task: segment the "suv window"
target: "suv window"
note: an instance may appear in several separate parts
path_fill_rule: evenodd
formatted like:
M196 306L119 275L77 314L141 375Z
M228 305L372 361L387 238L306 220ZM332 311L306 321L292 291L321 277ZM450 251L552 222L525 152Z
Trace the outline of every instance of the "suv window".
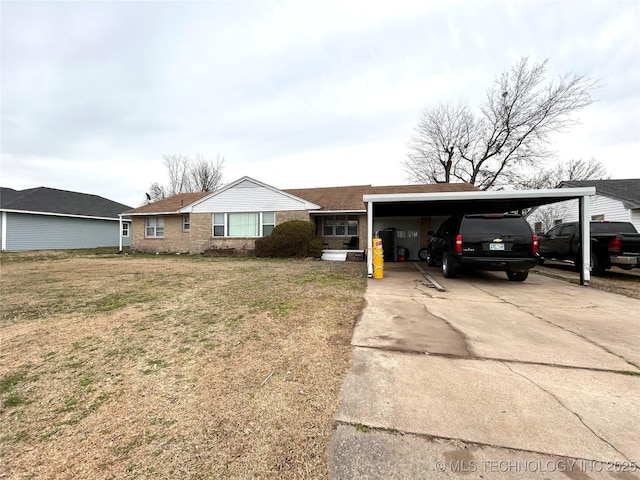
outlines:
M574 234L574 225L566 225L564 226L563 226L559 234L561 236L567 236L572 234L573 232Z
M559 233L562 227L561 226L558 226L554 227L547 232L547 235L551 236L554 235L559 235Z
M450 217L439 226L435 234L436 237L446 237L451 235L456 232L459 219L459 217Z
M467 216L464 222L464 233L472 233L493 235L506 234L531 235L531 229L527 222L521 217L511 217Z

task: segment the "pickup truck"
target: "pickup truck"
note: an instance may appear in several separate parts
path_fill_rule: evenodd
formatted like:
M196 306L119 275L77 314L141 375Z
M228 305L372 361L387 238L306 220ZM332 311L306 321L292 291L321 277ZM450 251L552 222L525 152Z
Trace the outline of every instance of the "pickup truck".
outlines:
M591 271L594 276L603 275L605 270L615 266L625 269L640 268L640 235L632 224L628 222L618 222L592 221L590 225L591 241ZM577 268L581 265L580 256L580 248L581 244L579 226L578 221L556 225L545 234L538 235L540 257L538 263L542 265L545 259L566 260L573 261Z

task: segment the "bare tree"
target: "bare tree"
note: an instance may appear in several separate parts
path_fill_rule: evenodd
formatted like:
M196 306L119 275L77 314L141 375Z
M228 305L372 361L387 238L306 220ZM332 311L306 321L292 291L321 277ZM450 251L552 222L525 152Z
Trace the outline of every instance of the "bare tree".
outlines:
M169 183L166 188L168 195L174 195L178 193L188 192L192 190L190 183L190 175L191 161L188 156L179 154L165 154L163 157L163 161L168 173Z
M531 175L526 175L522 177L516 182L516 186L521 189L556 188L564 181L597 180L608 179L610 176L605 166L598 159L592 158L587 161L580 159L573 159L565 163L561 162L554 167L540 169L535 173Z
M410 142L408 157L403 164L412 182L441 182L464 181L475 185L484 190L512 185L522 174L522 170L542 163L552 154L548 149L549 138L552 133L564 131L577 122L570 116L593 103L590 92L596 85L581 75L569 74L561 77L555 82L545 83L546 60L540 64L529 65L528 58L523 58L517 64L497 78L487 93L485 102L476 116L465 107L444 104L425 110Z
M224 157L217 155L215 161L211 160L200 154L196 155L194 159L188 156L179 154L168 154L163 156L163 163L166 167L169 181L166 185L156 182L152 183L147 194L147 201L155 201L175 194L189 192L204 192L213 191L222 184L222 173L225 161Z
M207 192L215 190L222 183L222 171L225 161L224 157L217 155L215 160L207 159L202 154L197 154L189 170L191 189L194 191L200 191Z
M151 184L149 192L147 194L147 202L158 200L164 198L168 196L165 187L158 182L155 182Z
M468 144L475 133L473 126L473 117L466 105L460 104L453 106L440 103L432 109L425 110L415 130L415 134L409 144L410 153L404 167L411 172L414 181L418 183L449 183L456 180L460 176L459 168L461 163L460 151L458 146Z
M597 180L608 179L609 175L604 165L594 157L589 160L575 159L565 163L561 163L551 168L543 169L537 174L523 180L519 186L526 189L535 188L556 188L564 181ZM554 226L556 222L560 221L566 217L570 210L570 204L566 201L532 208L528 215L529 222L535 227L536 232L545 232Z
M598 160L592 157L591 159L585 162L585 161L581 159L569 161L567 164L560 164L556 169L556 177L561 180L556 186L562 181L595 180L609 179L610 176L605 166Z

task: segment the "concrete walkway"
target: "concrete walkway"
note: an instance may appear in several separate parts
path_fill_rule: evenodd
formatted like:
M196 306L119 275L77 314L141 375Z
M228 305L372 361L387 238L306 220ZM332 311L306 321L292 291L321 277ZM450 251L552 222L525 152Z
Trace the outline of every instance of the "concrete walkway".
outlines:
M503 273L479 273L457 279L444 279L435 268L426 271L448 289L438 293L412 263L385 265L385 279L369 280L364 311L353 333L353 364L343 385L329 457L332 479L505 478L640 479L640 301L532 274L525 283L509 282Z

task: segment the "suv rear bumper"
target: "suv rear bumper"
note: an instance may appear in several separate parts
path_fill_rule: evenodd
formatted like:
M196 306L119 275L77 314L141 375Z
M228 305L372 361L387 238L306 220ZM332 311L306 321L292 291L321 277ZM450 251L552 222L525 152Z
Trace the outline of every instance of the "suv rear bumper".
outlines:
M537 264L537 258L532 258L528 259L522 258L487 257L478 257L456 256L454 262L460 267L480 270L495 271L504 271L508 270L517 271L527 271L536 266Z
M610 258L610 263L613 265L636 266L640 266L640 256L624 256L612 255L608 258Z

